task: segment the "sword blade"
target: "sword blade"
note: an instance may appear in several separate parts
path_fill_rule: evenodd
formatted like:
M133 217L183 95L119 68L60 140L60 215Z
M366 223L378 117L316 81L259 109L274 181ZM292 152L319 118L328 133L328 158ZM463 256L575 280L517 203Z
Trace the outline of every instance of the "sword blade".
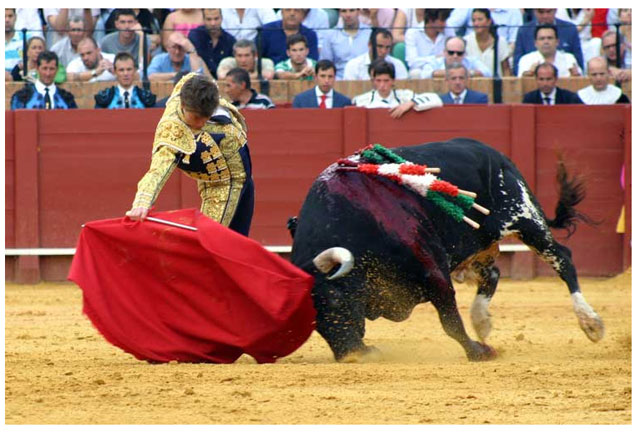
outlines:
M146 217L146 220L166 225L185 229L193 231L197 231L197 228L190 226L161 219L153 217Z

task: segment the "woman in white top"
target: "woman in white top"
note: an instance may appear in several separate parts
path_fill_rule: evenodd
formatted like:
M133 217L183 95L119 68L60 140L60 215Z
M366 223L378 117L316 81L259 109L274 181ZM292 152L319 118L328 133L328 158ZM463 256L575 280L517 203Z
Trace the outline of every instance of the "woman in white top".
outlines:
M466 55L469 57L475 57L484 63L493 74L494 68L494 43L497 36L498 44L498 76L511 76L512 74L508 59L510 54L508 43L505 39L496 35L493 21L489 9L475 8L472 13L472 20L474 33L464 36L466 42Z

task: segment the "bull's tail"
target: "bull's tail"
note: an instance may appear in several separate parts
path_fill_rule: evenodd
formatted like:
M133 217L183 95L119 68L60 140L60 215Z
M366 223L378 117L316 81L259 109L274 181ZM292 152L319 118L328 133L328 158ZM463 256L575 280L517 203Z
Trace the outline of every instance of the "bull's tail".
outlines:
M552 228L567 230L567 237L570 237L575 231L578 222L584 222L590 225L596 225L597 223L587 216L579 212L576 207L585 197L586 194L584 182L579 176L570 177L564 163L560 158L558 165L556 180L559 186L559 200L556 207L556 217L552 220L546 219L548 226Z
M298 223L298 220L296 216L293 216L288 219L287 224L287 228L289 231L292 238L292 240L295 236L296 231Z

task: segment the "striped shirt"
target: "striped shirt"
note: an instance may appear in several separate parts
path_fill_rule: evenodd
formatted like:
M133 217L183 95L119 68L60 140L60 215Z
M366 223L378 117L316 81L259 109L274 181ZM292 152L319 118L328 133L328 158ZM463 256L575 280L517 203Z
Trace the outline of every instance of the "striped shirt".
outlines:
M242 104L238 101L233 101L233 105L240 109L268 109L275 108L275 106L268 96L258 93L253 89L249 89L252 93L250 100L246 104Z

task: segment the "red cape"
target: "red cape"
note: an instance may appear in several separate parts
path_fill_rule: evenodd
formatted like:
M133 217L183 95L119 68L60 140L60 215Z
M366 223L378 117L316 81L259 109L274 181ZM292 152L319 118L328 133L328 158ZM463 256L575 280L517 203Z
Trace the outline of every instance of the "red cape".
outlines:
M245 352L261 363L274 361L293 352L305 342L315 327L315 312L310 294L314 278L287 261L263 248L260 244L221 225L193 209L154 214L150 216L196 227L197 232L149 221L135 222L125 218L88 222L82 230L68 278L78 284L83 292L83 311L109 342L142 360L161 362L169 361L231 363Z

